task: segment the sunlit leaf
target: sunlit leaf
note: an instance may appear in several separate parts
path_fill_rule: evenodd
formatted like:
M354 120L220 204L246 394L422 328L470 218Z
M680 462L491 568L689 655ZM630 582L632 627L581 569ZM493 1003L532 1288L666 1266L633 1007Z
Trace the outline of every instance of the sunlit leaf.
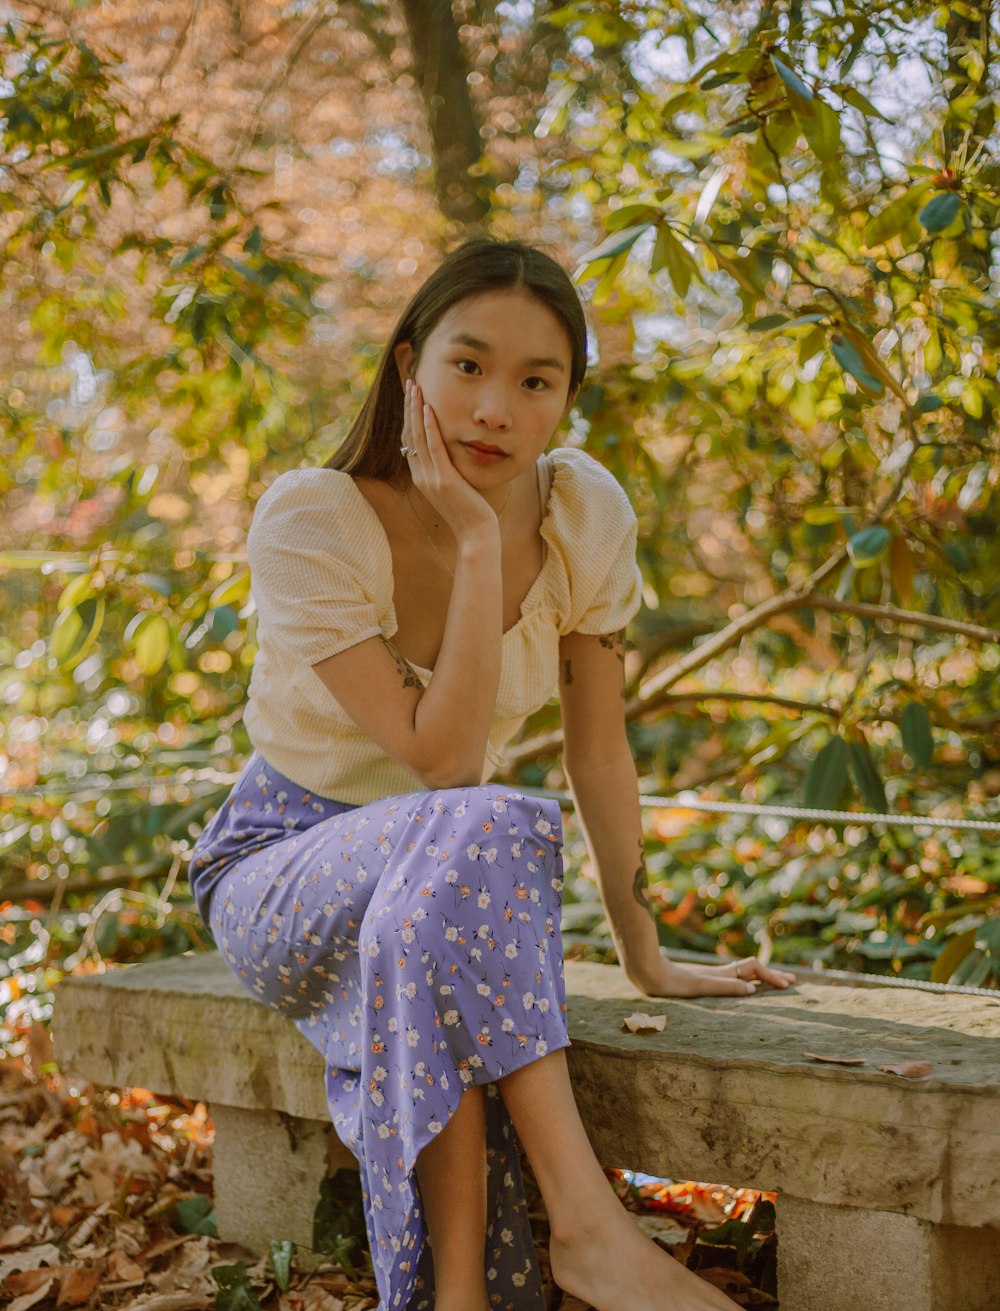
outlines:
M135 641L136 658L142 672L148 676L156 675L163 666L169 652L171 638L170 627L165 617L160 614L152 614L147 616L146 622L139 628Z

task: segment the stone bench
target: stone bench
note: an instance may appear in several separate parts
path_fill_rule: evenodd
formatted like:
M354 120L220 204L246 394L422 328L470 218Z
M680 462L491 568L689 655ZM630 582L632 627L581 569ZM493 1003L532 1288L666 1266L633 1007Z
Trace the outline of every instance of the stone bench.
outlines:
M795 989L745 999L650 1000L637 995L617 968L569 962L566 969L573 1083L584 1120L601 1163L664 1177L716 1181L777 1191L779 1297L782 1311L997 1311L1000 1306L1000 998L908 987L852 986L803 971ZM126 967L104 975L65 979L58 988L53 1026L57 1059L64 1074L103 1085L139 1087L207 1102L215 1125L214 1184L219 1236L264 1252L271 1236L311 1247L313 1210L325 1172L355 1164L328 1122L321 1056L284 1017L257 1002L213 952ZM643 1037L622 1032L621 1018L635 1009L668 1015L665 1032ZM933 1074L916 1081L877 1071L880 1064L920 1059L933 1061ZM805 1054L865 1059L862 1067L817 1063Z

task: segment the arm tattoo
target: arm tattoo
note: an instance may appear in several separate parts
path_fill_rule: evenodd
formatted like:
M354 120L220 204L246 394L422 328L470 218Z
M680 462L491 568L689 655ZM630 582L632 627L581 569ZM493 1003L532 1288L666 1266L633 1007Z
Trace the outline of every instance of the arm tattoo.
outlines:
M634 898L640 906L647 911L651 910L647 898L647 888L648 884L646 871L644 865L640 865L635 872L633 880L633 885L632 890Z
M599 639L600 645L604 648L615 652L622 666L622 686L621 695L625 700L625 657L626 647L624 629L610 634L601 635Z
M648 900L648 878L644 862L644 842L640 837L639 844L640 864L633 877L632 894L637 903L652 914L653 909Z
M395 649L392 645L383 638L384 644L389 652L402 679L403 687L414 687L421 688L422 685L417 675L409 664Z
M567 659L564 662L564 672L563 681L566 686L573 684L572 666L571 661Z

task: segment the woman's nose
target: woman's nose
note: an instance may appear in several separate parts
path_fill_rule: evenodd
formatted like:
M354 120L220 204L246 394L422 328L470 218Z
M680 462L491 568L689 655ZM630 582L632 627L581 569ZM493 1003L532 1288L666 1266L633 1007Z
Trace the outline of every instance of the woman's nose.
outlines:
M511 420L510 406L502 389L498 388L484 389L477 398L474 416L477 422L481 422L492 428L504 428L509 427Z

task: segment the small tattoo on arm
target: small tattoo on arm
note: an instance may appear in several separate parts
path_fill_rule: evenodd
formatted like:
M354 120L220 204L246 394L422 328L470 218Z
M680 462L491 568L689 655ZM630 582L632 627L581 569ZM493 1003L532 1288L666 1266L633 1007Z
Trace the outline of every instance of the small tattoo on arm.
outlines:
M622 682L621 695L625 700L625 660L626 646L624 629L610 634L601 635L599 639L600 645L604 648L615 652L621 664L622 670Z
M384 644L389 652L402 679L404 688L409 687L415 687L420 688L422 685L416 673L404 658L387 642L383 638Z
M651 909L647 898L647 890L648 884L646 871L644 865L640 865L635 872L633 882L633 895L638 904L643 907L647 911Z
M564 660L564 672L563 681L566 686L573 684L572 665L571 660Z

